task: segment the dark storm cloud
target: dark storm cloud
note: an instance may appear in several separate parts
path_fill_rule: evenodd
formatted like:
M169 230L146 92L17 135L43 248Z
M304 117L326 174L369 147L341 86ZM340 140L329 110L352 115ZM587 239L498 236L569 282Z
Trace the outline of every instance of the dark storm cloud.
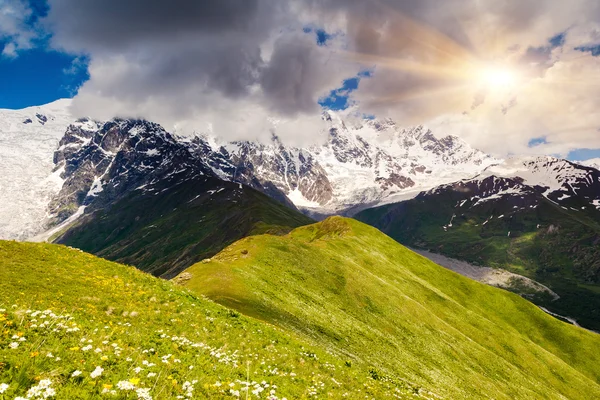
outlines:
M309 35L305 37L288 37L278 40L275 44L273 53L268 66L264 70L261 77L261 85L270 104L273 109L284 114L294 114L300 112L310 112L319 109L314 97L314 93L318 92L329 79L330 72L326 63L318 54L321 50L314 45L313 40Z
M130 75L120 80L108 80L103 92L115 96L150 96L176 92L194 85L200 91L216 90L227 97L236 97L245 95L251 85L257 82L264 64L260 47L269 37L273 24L277 23L285 8L284 3L256 0L213 0L205 1L183 0L106 0L100 1L50 0L50 13L42 23L53 32L52 40L55 47L76 53L85 53L90 55L92 62L110 62L120 56L129 63Z
M114 0L91 1L69 0L50 0L50 13L45 22L54 33L55 42L66 49L78 51L113 50L142 43L171 40L173 44L179 39L187 40L190 36L228 32L259 34L265 27L264 23L272 16L278 6L274 2L272 11L263 1L257 0Z

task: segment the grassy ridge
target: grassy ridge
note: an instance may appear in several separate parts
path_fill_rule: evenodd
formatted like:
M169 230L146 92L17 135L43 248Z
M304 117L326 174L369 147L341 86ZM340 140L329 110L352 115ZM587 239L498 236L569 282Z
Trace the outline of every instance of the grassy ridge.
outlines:
M418 397L431 398L427 392L403 383L374 379L366 364L346 363L347 359L331 355L323 347L264 323L243 316L174 285L129 267L103 260L77 250L51 244L32 244L0 241L0 399L11 399L31 393L52 394L54 399L103 399L246 398L246 387L251 399L360 398L412 398L415 392Z
M435 387L437 394L447 398L557 399L596 398L600 395L600 336L558 321L514 294L477 283L445 269L410 251L375 229L354 220L334 217L320 223L299 228L282 237L267 235L249 237L236 242L208 261L199 263L186 270L192 277L186 284L188 288L227 306L294 331L310 339L327 344L332 349L356 361L373 365L377 375L403 379L425 387Z
M565 210L539 195L539 207L515 211L510 201L487 202L476 207L469 207L471 202L457 209L455 205L469 195L455 191L383 206L363 211L355 216L359 220L376 227L401 243L419 248L425 248L444 255L480 265L503 268L529 277L548 286L562 297L557 302L549 298L535 298L535 302L559 314L573 317L583 326L600 331L600 234L599 214L593 210L581 211ZM443 229L452 218L452 226Z
M246 186L214 179L189 180L173 187L167 186L163 192L160 186L150 193L136 190L117 202L83 217L76 224L54 241L69 245L111 260L133 265L154 275L169 278L201 259L212 256L231 243L247 235L266 232L285 233L295 227L311 223L311 219Z

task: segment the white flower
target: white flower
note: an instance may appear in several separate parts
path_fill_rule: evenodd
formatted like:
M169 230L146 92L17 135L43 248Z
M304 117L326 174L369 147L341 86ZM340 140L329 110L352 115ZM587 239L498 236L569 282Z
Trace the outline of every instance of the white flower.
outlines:
M9 344L9 348L11 349L15 349L19 347L19 343L17 342L12 342Z
M147 376L149 378L155 377L157 374L153 372L149 372Z
M101 353L102 351L102 349L98 348L97 347L94 351L96 352L94 353Z
M139 388L136 390L136 394L138 398L138 400L152 400L152 396L150 394L150 389L144 388Z
M119 381L116 385L116 387L120 390L126 391L133 390L135 389L135 385L128 381Z
M79 370L75 370L71 375L71 377L76 377L81 375L83 373Z
M83 351L88 351L92 349L94 347L90 345L87 345L82 348L80 349Z
M90 374L90 377L94 379L100 376L104 370L104 369L99 366L96 366L95 370Z
M0 384L0 394L4 393L9 387L9 385L5 383L1 383L3 384Z
M42 379L44 380L40 380L38 386L41 388L49 388L52 382L48 379Z
M140 367L136 367L135 369L134 367L134 372L137 374L143 370L144 369Z

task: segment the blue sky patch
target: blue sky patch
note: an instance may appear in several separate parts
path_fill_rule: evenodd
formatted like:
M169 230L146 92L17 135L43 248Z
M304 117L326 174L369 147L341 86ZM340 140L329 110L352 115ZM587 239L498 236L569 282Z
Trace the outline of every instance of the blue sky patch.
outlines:
M89 78L87 71L87 63L67 54L39 49L20 52L19 57L13 58L0 57L0 108L18 109L30 106L45 104L61 98L72 98L80 85Z
M600 157L600 149L577 149L572 151L568 154L567 159L573 161L583 161L591 159Z
M583 52L591 52L591 55L594 56L600 56L600 45L595 45L597 46L583 46L575 47L575 51L576 50Z
M328 33L324 29L307 26L302 29L306 33L314 33L316 37L316 41L317 45L322 46L326 45L329 40L335 37L335 34Z
M528 146L530 148L538 146L543 144L547 144L548 143L545 137L541 137L537 138L534 138L529 141Z
M349 107L349 97L350 93L357 89L361 79L370 77L372 75L372 71L366 70L358 73L357 76L344 80L341 87L332 90L328 96L320 100L319 103L322 107L336 111L337 110L343 110Z
M549 39L549 41L550 45L554 48L563 46L565 42L566 36L566 32L563 32L556 35Z
M30 106L48 103L61 98L72 98L80 85L89 78L87 71L87 61L71 55L48 49L48 37L42 37L36 40L34 49L20 51L15 58L0 56L0 108L18 109ZM34 28L37 21L48 13L49 8L46 0L30 0L29 4L33 12L27 23ZM0 50L5 47L8 41L0 39Z

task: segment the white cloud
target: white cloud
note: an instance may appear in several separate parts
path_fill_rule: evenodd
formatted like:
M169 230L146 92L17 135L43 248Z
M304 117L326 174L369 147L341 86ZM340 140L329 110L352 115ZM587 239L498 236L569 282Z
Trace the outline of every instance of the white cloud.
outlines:
M37 35L35 31L25 23L32 14L32 10L26 2L21 0L0 0L0 39L7 41L2 51L2 55L6 57L13 58L17 56L19 51L29 49L33 46L33 41Z

